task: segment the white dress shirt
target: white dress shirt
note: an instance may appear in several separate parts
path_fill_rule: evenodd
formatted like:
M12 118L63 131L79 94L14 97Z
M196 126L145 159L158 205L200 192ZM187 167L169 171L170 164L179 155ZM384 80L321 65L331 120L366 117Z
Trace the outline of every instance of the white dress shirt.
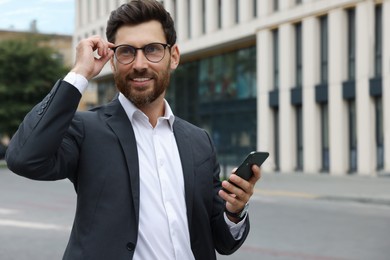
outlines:
M119 100L133 126L137 145L138 156L140 167L140 204L138 238L133 260L149 259L170 260L194 259L191 248L186 209L183 173L179 154L173 131L174 116L169 105L165 100L165 115L159 118L155 128L150 124L147 116L133 105L129 100L120 93ZM82 93L88 85L88 81L80 75L71 72L63 79L72 84ZM233 236L237 239L241 238L245 228L244 220L237 224L230 221L225 215L225 219Z

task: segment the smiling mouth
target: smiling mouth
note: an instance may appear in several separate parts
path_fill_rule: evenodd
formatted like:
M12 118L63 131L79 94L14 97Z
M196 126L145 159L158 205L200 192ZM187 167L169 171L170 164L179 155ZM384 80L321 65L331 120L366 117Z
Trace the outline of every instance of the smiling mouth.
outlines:
M132 80L136 82L145 82L151 80L151 78L133 78Z

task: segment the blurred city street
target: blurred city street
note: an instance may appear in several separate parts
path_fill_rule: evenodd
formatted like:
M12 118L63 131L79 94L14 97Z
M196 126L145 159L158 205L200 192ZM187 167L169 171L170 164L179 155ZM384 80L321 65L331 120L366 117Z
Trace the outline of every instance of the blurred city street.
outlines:
M250 204L251 232L243 246L233 256L218 256L219 260L229 259L233 260L284 259L325 260L369 259L382 260L389 259L390 251L390 177L339 176L300 174L264 174L262 180L256 187L256 192ZM0 168L0 259L9 260L47 260L60 259L66 246L74 215L76 196L70 181L46 182L31 181L13 174L4 167Z

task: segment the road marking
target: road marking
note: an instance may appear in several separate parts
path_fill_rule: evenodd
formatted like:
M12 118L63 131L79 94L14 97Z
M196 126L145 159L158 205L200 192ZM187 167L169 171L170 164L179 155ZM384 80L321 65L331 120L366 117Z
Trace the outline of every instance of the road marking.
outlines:
M281 257L286 257L289 259L313 260L348 260L347 258L343 258L334 256L325 256L308 253L305 252L285 251L277 249L266 248L262 248L254 246L243 245L240 250L260 254L265 257L268 255L273 256L278 258Z
M65 231L69 231L71 230L70 226L64 226L52 224L41 223L37 222L21 221L5 219L0 219L0 226L3 226L21 228L35 229L44 230L52 230Z
M8 215L18 213L18 212L17 210L2 208L0 208L0 215Z
M263 190L257 189L255 189L255 193L258 194L267 196L271 196L290 197L303 198L312 199L316 199L320 197L320 196L313 194L301 192L295 192L279 190L267 190L261 189Z

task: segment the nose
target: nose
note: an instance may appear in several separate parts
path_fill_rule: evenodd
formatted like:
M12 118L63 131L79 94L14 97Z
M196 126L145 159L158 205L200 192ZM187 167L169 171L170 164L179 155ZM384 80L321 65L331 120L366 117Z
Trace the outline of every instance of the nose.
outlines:
M143 69L147 68L148 61L145 56L142 50L138 49L136 53L135 58L133 62L133 65L134 69Z

